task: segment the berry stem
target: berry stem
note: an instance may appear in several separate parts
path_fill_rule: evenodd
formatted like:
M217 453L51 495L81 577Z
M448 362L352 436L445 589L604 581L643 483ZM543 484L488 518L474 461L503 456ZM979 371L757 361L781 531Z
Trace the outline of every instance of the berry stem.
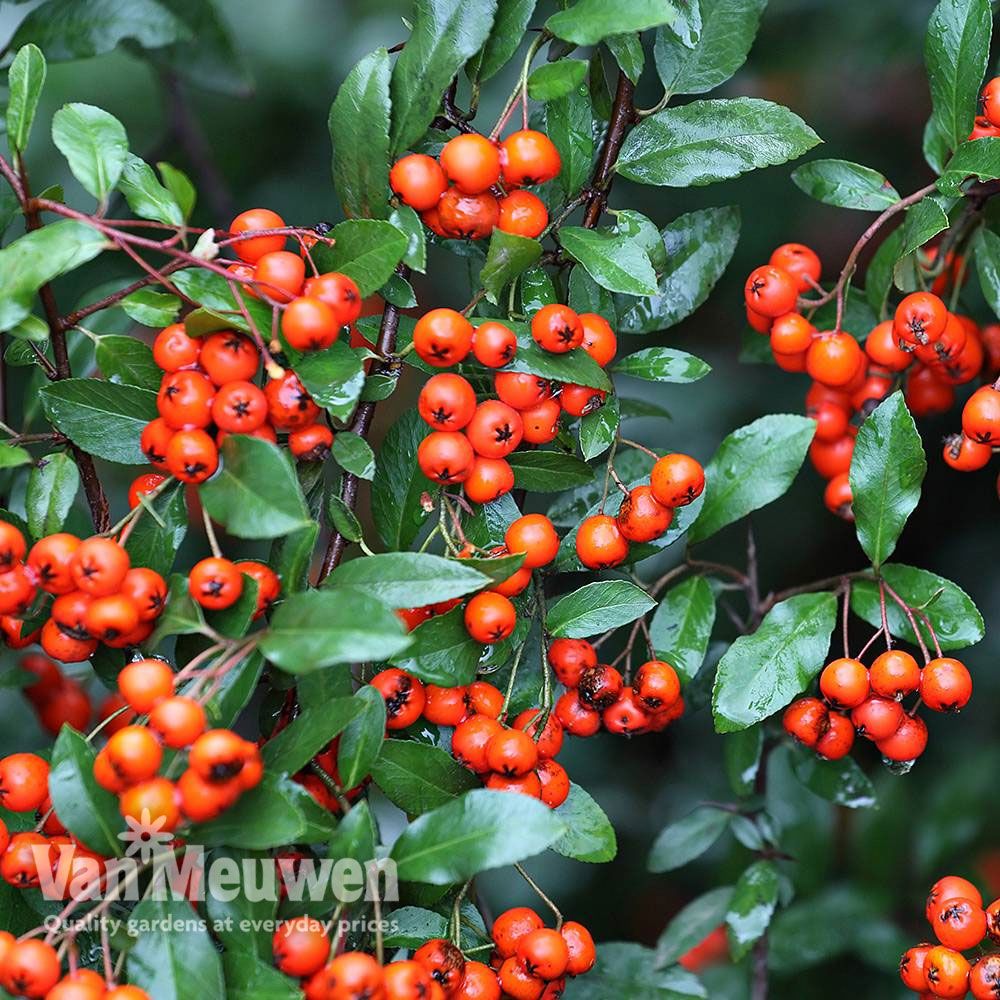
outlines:
M506 717L516 681L518 670L526 645L526 639L520 645L516 651L512 662L510 675L499 715L499 719Z
M209 514L203 506L202 511L202 517L205 528L206 536L213 554L217 558L223 558L222 552L220 547Z
M880 584L888 594L902 610L906 616L910 624L923 657L925 665L929 662L930 656L919 627L917 623L913 612L903 599L899 596L887 582L880 580Z
M556 918L556 931L560 930L563 924L564 920L562 913L556 905L551 899L530 876L520 863L515 863L514 868L535 892L552 911Z

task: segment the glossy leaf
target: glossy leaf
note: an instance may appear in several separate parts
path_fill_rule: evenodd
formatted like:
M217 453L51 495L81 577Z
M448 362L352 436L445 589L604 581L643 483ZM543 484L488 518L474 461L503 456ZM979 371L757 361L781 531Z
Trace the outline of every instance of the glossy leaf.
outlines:
M753 169L782 163L800 156L821 141L801 118L782 106L754 98L696 101L680 107L667 109L644 120L626 138L616 169L622 176L640 183L676 187L699 186L734 177Z
M551 846L556 853L581 862L602 863L613 860L617 853L617 841L614 829L604 811L586 790L572 782L569 797L555 811L555 815L565 823L567 832Z
M88 104L77 103L66 105L55 113L52 122L52 140L66 158L73 175L88 192L103 203L119 181L128 155L128 140L124 128L118 119L101 109Z
M429 430L413 409L404 413L388 431L377 456L375 475L372 482L371 507L374 524L384 544L391 549L406 549L412 544L429 514L421 505L421 495L435 489L434 484L420 471L416 461L417 447Z
M443 885L461 882L483 871L508 865L540 853L565 834L566 828L553 811L539 801L516 793L474 789L454 801L421 816L407 827L395 842L390 855L395 860L400 880Z
M476 777L441 748L410 740L388 739L382 745L377 757L371 767L372 778L388 799L410 816L420 815L447 804L463 793L477 787L479 783Z
M777 904L779 888L779 874L772 861L758 860L748 867L737 881L726 917L727 935L732 959L739 962L766 932Z
M483 82L494 76L514 55L522 40L536 5L536 0L498 0L495 20L489 37L480 52L466 67L470 77Z
M848 161L835 159L814 160L797 168L791 173L791 179L804 193L821 202L837 207L880 212L900 201L899 195L884 175L868 167Z
M970 597L956 584L932 572L903 564L888 563L881 567L881 576L909 606L920 609L926 615L934 629L943 650L954 650L978 643L985 635L984 619ZM877 583L862 579L852 585L851 605L853 612L877 628L881 625L881 613ZM915 644L915 635L902 609L890 598L885 605L891 634ZM921 621L920 628L926 642L931 641L925 625Z
M50 383L39 390L42 409L53 426L86 452L111 462L134 465L143 464L146 460L139 446L139 439L143 429L156 415L156 393L133 386L83 378L73 378Z
M37 539L61 530L79 489L80 479L76 463L66 453L56 453L40 460L29 475L25 499L25 504L29 529L32 537Z
M643 591L630 582L621 580L592 582L561 598L548 609L547 625L552 637L584 638L631 622L655 607L655 602Z
M579 432L581 451L584 459L588 461L604 453L614 441L618 430L620 412L617 396L610 396L597 408L581 418Z
M848 756L835 761L822 760L804 747L794 746L789 748L792 769L796 777L816 795L847 808L864 809L874 807L877 801L874 786L852 757Z
M500 294L507 285L526 270L536 264L542 253L542 246L537 240L505 232L497 227L491 237L486 261L480 274L480 283L485 290L487 299L496 305Z
M337 767L344 788L349 789L359 784L369 772L380 751L386 730L387 709L385 699L375 687L364 685L352 697L360 709L350 721L341 735L338 748Z
M736 247L740 231L740 211L734 206L699 210L680 216L662 230L662 239L667 257L666 267L659 274L656 294L636 301L626 300L617 329L627 333L649 333L671 327L692 313L704 303L729 264Z
M756 725L750 728L727 734L723 741L725 768L730 785L736 794L744 797L749 795L754 791L762 762L762 753L764 745L764 726Z
M638 351L619 360L612 368L616 373L640 378L650 381L672 383L690 383L705 377L711 370L711 366L693 355L675 349L663 347L653 347Z
M953 156L948 160L938 181L938 189L946 195L955 197L960 193L960 185L968 178L974 176L981 180L991 180L1000 178L1000 137L987 137L971 141L967 141L958 146Z
M333 456L342 469L360 478L369 480L373 477L375 469L375 455L370 446L364 438L354 432L343 431L335 435L332 450Z
M350 219L333 227L328 236L337 241L331 246L319 243L311 252L318 268L322 271L338 271L353 279L358 286L362 296L369 296L385 284L408 249L408 239L404 233L387 221L367 219Z
M728 525L778 498L789 488L805 457L815 430L815 422L809 418L786 414L772 414L761 418L731 433L722 443L706 467L705 501L700 516L689 532L690 541L702 541Z
M408 205L398 205L389 216L389 221L407 236L408 244L402 262L413 270L423 273L426 269L426 237L423 224L416 212Z
M594 473L591 467L574 456L559 452L534 450L536 451L516 451L508 456L507 460L514 472L516 488L529 490L535 492L559 492L589 483L594 480Z
M808 685L824 664L835 622L837 599L830 593L798 595L777 604L770 610L754 633L738 637L719 661L713 692L713 711L717 733L729 733L748 728L783 708Z
M989 229L983 227L976 238L975 260L981 289L991 309L1000 315L1000 236Z
M657 29L654 46L654 57L658 74L667 92L671 94L700 94L712 90L730 78L744 63L753 43L767 0L699 0L701 19L700 34L694 42L679 36L677 32L663 28Z
M561 354L555 354L545 351L536 344L529 334L517 328L517 324L509 324L518 334L518 344L515 358L505 367L503 371L527 372L551 380L587 386L609 392L614 388L606 372L584 351L577 350Z
M948 228L949 223L947 214L939 201L932 197L926 197L907 211L902 228L901 244L898 254L900 258L905 256L922 246L939 233Z
M659 873L678 869L701 855L712 847L729 825L733 814L727 811L708 806L699 806L685 817L669 825L658 834L650 850L647 866L651 872Z
M681 19L672 0L661 2L657 0L631 0L626 4L612 5L599 0L578 0L571 7L550 16L544 25L550 33L577 45L595 45L606 37L645 30L663 24L675 24Z
M558 176L552 183L566 200L577 194L586 182L592 165L595 146L592 127L593 109L586 88L582 86L565 97L547 102L544 109L546 133L558 149L561 159L561 168ZM531 311L526 302L525 311Z
M705 577L693 576L666 592L650 623L650 633L657 656L671 664L685 682L695 678L704 660L716 615L715 598L711 588Z
M679 958L706 938L711 932L724 923L733 895L733 886L723 886L704 893L682 908L672 919L658 939L656 949L656 965L661 968L676 963Z
M9 93L6 114L6 125L8 141L13 150L22 151L26 149L42 89L45 81L47 68L43 52L34 44L29 43L19 49L9 67L8 76Z
M657 289L656 275L647 255L635 240L607 231L564 226L559 231L559 240L564 250L585 269L598 284L609 291L627 293L633 295L653 295Z
M148 219L179 227L184 221L183 213L170 191L158 181L152 168L139 157L132 154L127 154L117 185L134 214L143 219Z
M395 614L382 603L354 588L332 588L322 591L307 591L295 594L279 606L272 617L270 628L260 643L261 650L268 659L286 671L297 674L336 664L388 658L405 649L411 642Z
M329 112L328 127L333 146L332 169L334 184L345 215L349 218L385 218L388 213L388 175L390 162L389 141L390 104L389 87L391 69L389 53L381 47L365 57L353 67L338 90Z
M875 566L880 566L891 554L910 514L919 502L921 485L926 471L926 461L920 436L901 392L897 391L882 402L863 423L857 435L849 474L856 531L860 544Z
M393 664L407 671L426 683L449 687L464 685L474 680L482 653L482 646L470 637L464 623L464 612L462 608L456 608L442 615L436 615L421 624L410 633L413 644L392 659Z
M108 335L99 339L96 348L96 362L103 376L112 381L134 386L152 391L158 390L163 374L153 359L152 352L148 345L141 341L131 337L115 335Z
M197 192L189 177L180 169L165 161L158 161L156 165L160 173L163 184L172 195L181 209L185 221L189 219L194 209L197 198Z
M306 766L312 757L343 731L348 724L362 711L363 705L361 701L348 697L328 699L322 707L312 707L304 710L262 747L262 756L266 767L278 773L293 774Z
M533 100L542 102L565 96L578 87L587 78L588 64L585 60L567 58L539 66L530 75L527 80L528 96Z
M328 349L306 353L295 365L295 372L316 403L325 409L338 420L347 420L354 411L365 383L365 373L362 358L343 341L339 340Z
M242 538L274 538L303 527L310 519L293 466L286 452L271 442L246 435L231 435L224 441L220 451L221 469L214 477L200 487L199 494L205 509L215 521L225 526L230 533Z

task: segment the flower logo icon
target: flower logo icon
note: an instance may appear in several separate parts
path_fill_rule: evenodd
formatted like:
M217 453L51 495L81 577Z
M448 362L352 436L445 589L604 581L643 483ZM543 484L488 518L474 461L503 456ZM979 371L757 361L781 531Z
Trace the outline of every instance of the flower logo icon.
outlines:
M116 835L126 844L126 857L138 857L142 864L146 864L156 856L167 852L174 835L169 831L162 829L167 818L159 815L154 821L148 808L143 808L138 820L130 816L125 817L128 829Z

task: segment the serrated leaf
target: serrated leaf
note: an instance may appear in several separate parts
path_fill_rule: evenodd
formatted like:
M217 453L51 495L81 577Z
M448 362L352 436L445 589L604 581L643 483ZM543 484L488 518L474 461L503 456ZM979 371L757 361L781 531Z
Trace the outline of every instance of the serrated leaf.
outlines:
M40 460L29 475L25 499L28 524L31 536L37 539L60 531L64 525L79 488L80 478L76 464L67 454L57 453Z
M680 16L672 3L659 0L630 0L628 4L610 5L600 0L579 0L570 8L549 16L544 27L552 34L577 45L595 45L606 37L645 30L663 24L672 24L680 21Z
M420 815L453 801L457 796L476 787L478 783L476 777L441 748L410 740L388 739L383 744L371 768L372 778L388 799L410 816Z
M333 245L317 244L311 252L318 268L323 272L336 271L345 274L356 282L362 296L369 296L385 284L408 249L408 237L395 226L386 221L367 219L349 219L333 227L328 235L336 241Z
M890 556L907 520L919 501L921 485L926 471L926 462L921 439L901 391L897 391L882 402L863 423L857 435L849 473L856 530L860 544L876 568Z
M132 211L141 218L158 221L171 226L182 226L184 221L183 213L170 191L158 181L152 168L139 157L132 154L127 154L117 185Z
M548 610L547 627L552 637L584 638L631 622L655 607L655 603L645 592L628 581L614 580L589 583L560 599Z
M836 159L813 160L797 168L791 173L791 179L799 189L816 200L836 207L880 212L900 201L898 193L884 175L868 167L848 161Z
M197 198L196 189L187 175L180 169L165 161L159 161L156 165L160 173L164 185L180 207L185 221L189 219L193 211Z
M593 468L574 456L559 452L535 450L536 451L516 451L508 456L507 460L514 472L515 488L538 492L558 492L580 486L594 481Z
M712 589L704 577L694 576L672 588L664 595L650 623L650 635L656 655L671 664L685 682L696 676L704 660L715 619L716 609Z
M54 114L52 122L52 137L55 144L65 157L73 174L83 187L101 203L105 202L121 176L128 155L128 139L124 128L118 119L101 109L87 104L75 103L66 105Z
M604 811L586 790L572 782L569 796L555 811L555 815L565 823L567 832L551 846L556 853L575 860L590 863L603 863L613 860L617 854L617 841L614 829Z
M28 43L17 51L8 71L9 94L6 112L6 124L8 141L13 150L22 151L26 149L39 100L46 76L46 63L42 51L34 44Z
M106 379L154 391L158 389L164 373L156 364L149 346L136 338L111 334L100 338L97 343L95 355L98 368Z
M699 186L734 177L756 168L779 164L798 157L821 141L803 120L788 109L774 103L754 98L737 98L725 100L704 100L665 110L646 119L630 132L624 143L616 168L622 176L640 183L676 187Z
M801 692L823 667L835 621L837 600L832 593L798 595L780 603L771 608L754 634L739 636L719 661L713 692L713 711L717 733L729 733L744 729L767 718L786 705Z
M907 211L902 228L901 246L898 252L899 259L922 246L936 235L949 227L948 217L944 209L934 197L926 197Z
M980 286L987 302L995 314L1000 315L1000 236L984 226L978 233L975 243L975 259Z
M593 132L593 108L586 88L582 86L565 97L547 102L544 109L545 121L545 131L560 153L561 163L560 173L552 183L565 202L577 194L586 182L591 169L595 146ZM525 310L530 311L539 307L525 302Z
M947 160L937 184L939 190L947 196L956 197L961 193L961 184L967 179L974 176L983 181L1000 178L1000 137L986 137L972 141L967 141L958 146L953 156Z
M419 469L416 460L417 447L428 429L414 409L404 413L389 430L377 455L375 475L372 482L371 506L375 527L384 544L391 549L408 549L429 515L421 506L420 498L423 493L434 490L435 486Z
M566 253L584 267L598 285L610 291L644 296L653 295L657 290L657 278L648 256L636 240L609 231L564 226L559 231L559 240Z
M783 414L773 414L761 418L735 431L724 440L706 467L705 501L699 517L690 530L689 537L692 542L704 540L722 528L781 496L790 486L804 459L815 432L815 422L805 417Z

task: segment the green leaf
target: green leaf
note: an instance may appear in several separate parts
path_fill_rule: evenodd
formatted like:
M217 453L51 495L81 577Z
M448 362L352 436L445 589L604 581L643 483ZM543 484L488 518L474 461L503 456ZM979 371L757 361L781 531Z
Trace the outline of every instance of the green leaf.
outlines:
M508 456L507 460L514 472L516 488L537 492L558 492L590 483L594 480L594 473L591 467L574 456L558 452L538 450L534 451L517 451Z
M377 831L367 800L362 799L353 805L349 813L342 818L328 843L327 856L335 859L352 858L362 864L374 858L376 853Z
M816 795L847 808L872 808L877 802L874 786L851 756L833 761L823 760L807 749L796 745L788 748L792 769L798 780Z
M184 221L183 213L170 191L158 181L152 168L139 157L129 153L126 157L122 171L117 184L132 211L141 218L157 221L173 226L181 226Z
M722 886L705 893L688 904L675 915L657 941L656 952L656 966L660 968L676 963L678 959L702 941L714 930L724 923L734 893L733 886Z
M731 787L736 794L744 798L754 791L761 764L764 744L764 726L758 725L726 735L723 740L726 773Z
M109 245L105 238L93 228L81 222L64 220L26 234L0 250L0 330L10 330L30 315L35 295L41 286L59 275L66 273L94 258Z
M136 338L111 334L100 338L96 347L96 363L103 376L111 381L154 391L158 389L164 373L156 364L149 346Z
M633 376L651 381L673 383L690 383L705 377L711 370L711 366L699 358L685 352L665 347L654 347L641 350L619 360L612 368L616 373Z
M222 467L214 478L200 486L199 495L208 514L217 522L225 526L228 532L240 538L276 538L310 523L309 514L292 464L286 451L265 440L245 435L230 435L223 443L220 453Z
M340 734L363 709L363 702L352 697L341 697L327 700L323 706L307 708L273 738L262 747L262 757L269 770L284 774L293 774L305 767L309 760Z
M498 0L495 20L489 37L478 55L468 63L467 70L471 78L484 82L496 74L513 56L520 45L536 5L536 0Z
M350 219L335 226L328 235L336 241L333 246L318 243L311 252L318 268L322 271L339 271L357 282L362 297L370 295L385 284L408 249L408 237L390 222L370 219Z
M551 846L557 854L579 861L593 863L601 863L613 860L617 853L617 842L615 832L605 812L586 790L572 782L569 796L555 811L555 815L566 824L567 832Z
M328 513L330 521L336 530L351 542L360 542L363 537L363 532L359 521L353 511L337 494L331 493L328 499Z
M696 859L712 847L729 825L733 814L710 806L699 806L685 817L665 827L657 836L650 850L647 866L651 872L658 873L675 870Z
M809 418L785 414L772 414L761 418L731 433L722 443L706 468L705 500L701 514L688 533L691 542L702 541L726 526L780 497L789 488L805 457L815 430L815 422Z
M142 566L150 568L166 577L172 568L177 551L186 534L188 523L188 515L184 484L179 483L159 494L151 503L153 513L144 513L135 524L125 544L133 566Z
M791 179L799 189L816 200L836 207L880 212L901 200L897 192L884 175L868 167L848 161L837 159L824 159L809 162L795 169L791 175Z
M920 608L929 620L944 651L956 650L977 643L984 637L985 628L982 616L970 597L954 583L932 572L903 564L887 564L881 567L881 576L911 608ZM874 581L862 579L855 582L852 588L851 605L853 612L875 627L882 626L878 586ZM891 599L886 602L887 617L891 633L905 641L915 644L916 637L902 609ZM926 641L931 641L925 625L921 622L920 629Z
M656 606L645 592L628 581L613 580L589 583L561 598L549 610L547 621L548 632L554 637L583 638L632 622Z
M374 476L375 468L375 455L367 441L358 434L347 431L342 431L335 435L332 451L333 456L342 469L362 479L370 480Z
M666 91L671 94L700 94L712 90L730 78L744 63L755 38L767 0L699 0L701 23L700 35L692 47L674 31L663 28L657 29L654 45L654 57L658 74Z
M332 821L325 809L318 805L306 789L288 778L265 771L262 781L254 788L242 795L238 801L215 820L196 826L197 842L207 847L218 846L238 847L250 850L266 850L294 843L326 841L332 830Z
M491 582L488 577L467 565L465 560L449 559L434 554L395 552L359 558L340 564L327 578L323 586L356 587L377 598L391 608L406 608L450 600L487 587Z
M17 468L32 462L32 456L24 447L0 443L0 469Z
M396 739L389 739L384 742L371 768L372 778L388 799L410 816L420 815L447 804L463 793L478 786L478 780L469 770L459 764L444 749L415 741Z
M33 122L46 76L46 63L42 51L34 44L29 43L18 50L10 66L8 73L9 94L6 115L6 124L8 141L13 151L23 152L27 147Z
M930 18L925 47L925 57L933 106L932 121L951 149L955 149L966 140L973 126L979 89L986 71L989 57L992 22L992 11L989 0L940 0Z
M786 108L768 101L754 98L737 98L725 100L704 100L665 110L647 118L630 132L624 143L616 168L622 176L640 183L676 187L699 186L734 177L756 168L779 164L798 157L821 141L803 120Z
M390 855L397 865L400 880L446 885L465 881L480 872L509 865L540 853L565 834L566 828L551 809L539 801L516 793L474 789L454 801L421 816L407 827L395 842Z
M149 49L192 38L189 29L160 0L87 0L86 9L81 9L78 0L48 0L33 9L21 23L9 45L16 48L28 41L34 42L45 52L50 61L83 59L111 51L124 39L133 39L144 48Z
M566 382L587 386L607 392L613 392L613 386L606 372L584 351L577 350L555 355L540 348L519 324L507 323L518 333L518 344L515 358L503 370L535 374L552 381Z
M334 184L344 212L348 218L385 218L388 213L388 176L390 160L389 141L390 99L389 95L390 59L387 49L380 47L357 63L344 80L331 106L328 119L328 127L333 146L332 169Z
M396 925L396 929L389 932L384 939L384 943L387 948L418 948L425 942L434 938L448 937L448 919L433 911L411 906L406 906L392 910L392 922Z
M579 430L581 452L585 460L589 461L606 451L614 441L618 429L620 413L617 396L612 396L607 398L603 404L581 418Z
M122 299L119 305L130 318L143 325L156 328L165 326L175 322L181 305L180 301L176 296L144 288L136 291Z
M537 67L527 79L528 96L533 100L542 102L565 96L582 84L587 77L589 65L583 60L566 58Z
M377 456L375 475L372 482L371 507L374 524L383 543L390 549L406 549L412 544L430 513L421 507L420 499L423 494L437 487L420 471L416 461L416 453L420 442L426 435L427 428L415 410L407 410L388 431Z
M81 103L67 104L54 114L52 122L52 139L67 160L71 171L83 187L102 204L118 182L128 156L128 139L124 128L118 119L99 108Z
M29 529L32 537L38 538L58 532L62 529L79 489L80 478L76 463L65 453L56 453L40 460L31 473L28 480L25 501Z
M934 197L926 197L907 211L902 228L901 244L898 257L903 257L922 246L936 235L949 227L948 214Z
M760 859L748 867L737 881L726 917L727 933L732 959L737 962L744 957L767 930L777 904L780 883L778 871L772 862Z
M133 465L143 464L146 460L139 446L139 438L146 424L157 416L155 393L138 387L84 378L74 378L57 381L43 386L38 393L45 416L53 426L86 452L110 462Z
M161 161L156 163L164 185L181 209L185 222L190 218L196 203L197 194L193 184L184 172L167 162Z
M595 45L607 37L632 32L638 32L664 24L674 24L680 22L680 16L672 3L661 0L631 0L626 4L611 5L601 0L578 0L573 6L550 16L544 25L551 34L577 45Z
M856 531L860 544L877 569L891 554L908 518L919 501L921 485L926 471L926 461L920 436L900 390L882 402L863 423L857 435L849 474Z
M239 312L238 305L226 279L218 274L199 267L192 267L175 272L170 277L171 282L185 295L192 300L201 303L202 308L189 314L185 319L189 334L199 336L211 331L231 328L249 332L251 327ZM244 307L259 330L271 330L272 309L245 292L240 292ZM212 320L207 328L192 330L192 321L195 317ZM319 248L312 250L314 257Z
M667 256L667 265L660 273L656 295L628 302L621 314L617 330L626 333L650 333L671 327L691 314L704 303L729 264L737 244L740 231L740 211L734 206L698 210L681 216L662 230L662 240Z
M595 966L587 975L574 980L570 992L565 995L573 1000L603 1000L620 997L630 1000L688 1000L707 997L708 993L694 974L678 966L657 970L654 950L635 943L601 941Z
M402 204L393 209L389 217L389 221L407 236L408 244L407 249L402 262L412 269L422 273L426 271L426 235L422 221L415 211L409 206Z
M882 242L869 262L865 277L866 282L865 289L866 298L871 308L878 316L882 315L890 292L892 288L894 267L901 255L900 250L902 246L902 228L897 228ZM769 346L769 342L765 341L765 346Z
M501 292L510 282L536 263L541 257L542 247L538 240L505 232L496 227L492 234L486 260L480 274L480 282L489 301L496 304Z
M471 684L475 679L483 647L469 636L461 608L456 608L442 615L437 615L416 627L409 635L414 644L392 660L393 664L420 678L426 684L435 684L441 687L455 687L462 684Z
M991 180L1000 178L1000 137L987 137L976 140L964 142L958 146L954 154L947 162L937 184L939 190L945 195L954 197L960 195L960 185L969 177L974 176L981 180Z
M225 976L226 1000L298 1000L302 992L297 983L277 970L271 962L249 952L240 950L223 939L223 943L226 947L222 954ZM211 909L214 897L209 897L207 905ZM239 935L245 938L245 932L240 931Z
M92 850L109 857L122 854L123 844L118 835L125 827L118 809L117 797L97 784L93 774L93 765L96 753L81 734L64 724L57 737L52 753L48 786L53 806L60 820L81 842Z
M386 730L386 705L382 694L374 687L365 684L356 692L352 699L360 706L360 710L348 724L341 735L338 748L337 767L343 787L347 789L357 786L369 772L380 751Z
M413 29L393 69L390 87L392 106L391 149L393 157L412 146L424 133L440 107L441 96L463 64L477 53L489 36L497 8L497 0L418 0L413 17Z
M636 33L628 33L611 37L605 38L605 43L615 59L619 67L633 83L637 83L645 66L645 54L640 35Z
M295 364L295 372L316 403L338 420L347 420L354 411L365 383L365 373L362 360L358 353L350 348L345 339L336 341L329 349L305 353Z
M43 353L48 342L49 330L48 324L38 316L30 314L7 332L13 337L20 340L29 341L39 346ZM35 364L35 355L29 351L29 364Z
M259 898L257 893L250 893L245 887L235 892L230 891L220 892L206 891L204 906L215 933L226 950L223 959L226 967L227 999L231 996L232 985L231 974L235 979L244 976L244 970L227 960L231 955L235 963L274 956L271 950L271 935L266 924L274 918L277 905L277 899ZM206 863L207 869L220 862L246 871L246 865L263 865L262 855L237 849L221 848L212 851ZM278 979L282 984L288 981L278 974Z
M744 729L770 716L790 702L794 696L802 692L823 666L835 621L837 600L832 593L800 595L778 603L768 613L755 633L738 637L719 661L713 692L713 710L716 732L729 733Z
M170 576L168 596L164 612L157 621L157 625L149 644L155 648L164 637L168 636L200 633L205 630L204 614L201 608L190 595L187 576L177 573Z
M582 267L573 267L570 272L568 287L568 305L579 313L594 312L604 317L613 327L617 327L617 313L614 297L598 285Z
M140 934L127 955L128 981L160 1000L224 1000L226 993L220 956L205 926L198 920L191 920L191 904L182 899L146 899L135 906L130 918L137 926L149 928Z
M295 594L279 606L273 616L270 627L260 643L261 650L268 659L286 671L299 674L340 663L387 659L411 644L395 614L383 604L354 588L333 588L321 591L307 591Z
M545 131L560 153L561 167L559 175L552 183L562 196L562 200L567 201L579 192L588 179L594 155L593 110L587 89L582 86L565 97L547 102L544 108ZM525 310L530 312L538 306L530 307L525 301Z
M694 576L667 591L650 622L650 631L653 647L658 657L670 663L684 681L689 681L696 676L704 660L715 619L716 610L714 594L707 580L700 576Z
M657 279L649 258L637 241L608 231L564 226L559 231L559 240L566 253L584 267L598 285L610 291L645 296L656 294L657 289Z
M980 286L987 302L995 314L1000 315L1000 235L984 227L979 230L975 243L975 259Z

